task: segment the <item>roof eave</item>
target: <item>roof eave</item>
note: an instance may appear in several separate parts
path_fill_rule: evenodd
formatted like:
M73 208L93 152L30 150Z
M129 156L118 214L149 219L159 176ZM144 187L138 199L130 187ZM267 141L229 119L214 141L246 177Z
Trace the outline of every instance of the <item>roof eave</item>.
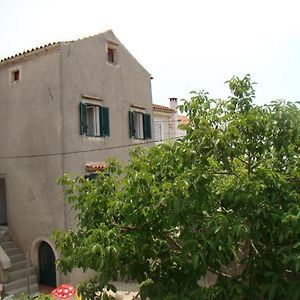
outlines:
M54 43L50 44L36 48L29 50L23 52L7 58L0 60L0 67L5 66L9 64L15 63L21 61L25 59L31 58L33 56L40 54L40 53L50 51L60 47L60 43Z
M153 111L158 112L171 113L175 113L176 111L176 110L163 106L155 104L153 104Z

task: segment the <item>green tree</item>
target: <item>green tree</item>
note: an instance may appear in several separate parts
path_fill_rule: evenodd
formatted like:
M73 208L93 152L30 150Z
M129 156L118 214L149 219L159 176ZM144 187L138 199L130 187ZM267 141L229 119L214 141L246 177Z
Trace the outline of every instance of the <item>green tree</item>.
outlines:
M76 267L95 270L99 273L92 281L81 286L82 294L88 299L96 290L113 289L112 280L123 278L136 280L140 285L140 295L142 299L214 299L299 299L300 295L300 174L299 170L300 154L300 112L296 104L276 100L269 105L259 106L253 104L255 93L250 77L246 75L242 80L235 76L228 82L231 94L227 100L212 99L204 92L197 93L193 92L189 101L184 101L180 108L189 117L190 123L182 126L187 131L187 136L172 143L161 144L148 149L136 147L131 151L129 164L123 168L115 161L110 161L108 170L92 180L65 176L59 180L66 187L66 198L77 213L78 227L67 232L56 232L54 238L61 255L58 264L65 273ZM211 286L203 286L200 281L208 274L215 274L216 280Z

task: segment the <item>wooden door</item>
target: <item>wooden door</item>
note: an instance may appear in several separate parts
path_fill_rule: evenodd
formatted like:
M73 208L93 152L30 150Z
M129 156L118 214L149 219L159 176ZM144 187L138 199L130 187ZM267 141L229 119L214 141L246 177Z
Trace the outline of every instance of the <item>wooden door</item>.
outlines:
M55 260L55 256L51 247L49 244L43 241L40 245L39 248L39 277L40 279L39 283L43 285L54 287L56 287L56 273Z

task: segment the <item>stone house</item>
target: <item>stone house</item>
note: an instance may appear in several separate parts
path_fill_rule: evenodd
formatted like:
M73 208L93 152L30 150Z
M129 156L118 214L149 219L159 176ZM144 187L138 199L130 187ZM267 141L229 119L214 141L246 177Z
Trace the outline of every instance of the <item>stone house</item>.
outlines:
M179 115L177 111L177 104L178 106L177 98L169 98L170 102L169 107L156 104L153 104L153 109L154 131L154 139L156 143L160 143L167 140L171 139L172 140L179 137L183 137L185 135L185 131L177 127L181 124L184 124L188 122L188 118L183 115Z
M5 294L15 294L26 291L28 285L31 292L36 292L39 285L54 286L66 282L75 284L85 277L78 270L65 277L56 270L54 262L58 255L49 237L55 228L67 229L75 225L73 214L64 200L63 188L57 185L56 180L65 173L80 175L87 175L100 168L106 159L114 157L124 162L128 161L128 151L130 147L139 144L151 145L153 133L153 112L151 90L151 76L128 51L110 30L103 33L76 41L53 43L0 60L0 226L0 283L4 283Z

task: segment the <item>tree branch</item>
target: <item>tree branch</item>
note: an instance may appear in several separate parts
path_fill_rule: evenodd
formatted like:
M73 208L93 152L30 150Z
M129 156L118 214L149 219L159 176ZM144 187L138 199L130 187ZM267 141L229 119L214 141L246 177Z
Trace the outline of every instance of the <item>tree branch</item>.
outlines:
M247 165L247 162L242 159L238 157L236 157L237 159L246 165Z
M213 270L209 267L208 266L208 271L212 273L217 275L227 277L225 278L230 278L233 277L223 272L219 271Z
M240 177L236 174L232 172L215 172L211 174L214 175L233 175L237 177L238 178Z
M170 242L171 242L171 244L177 248L177 249L181 251L182 250L182 246L175 240L171 237L169 235L165 234L166 239Z
M112 220L111 225L115 226L113 227L117 227L121 230L127 232L133 231L137 230L137 227L131 225L123 226L115 222L115 220Z
M256 254L260 254L259 253L254 244L251 238L250 241L250 242L253 249L254 249Z

